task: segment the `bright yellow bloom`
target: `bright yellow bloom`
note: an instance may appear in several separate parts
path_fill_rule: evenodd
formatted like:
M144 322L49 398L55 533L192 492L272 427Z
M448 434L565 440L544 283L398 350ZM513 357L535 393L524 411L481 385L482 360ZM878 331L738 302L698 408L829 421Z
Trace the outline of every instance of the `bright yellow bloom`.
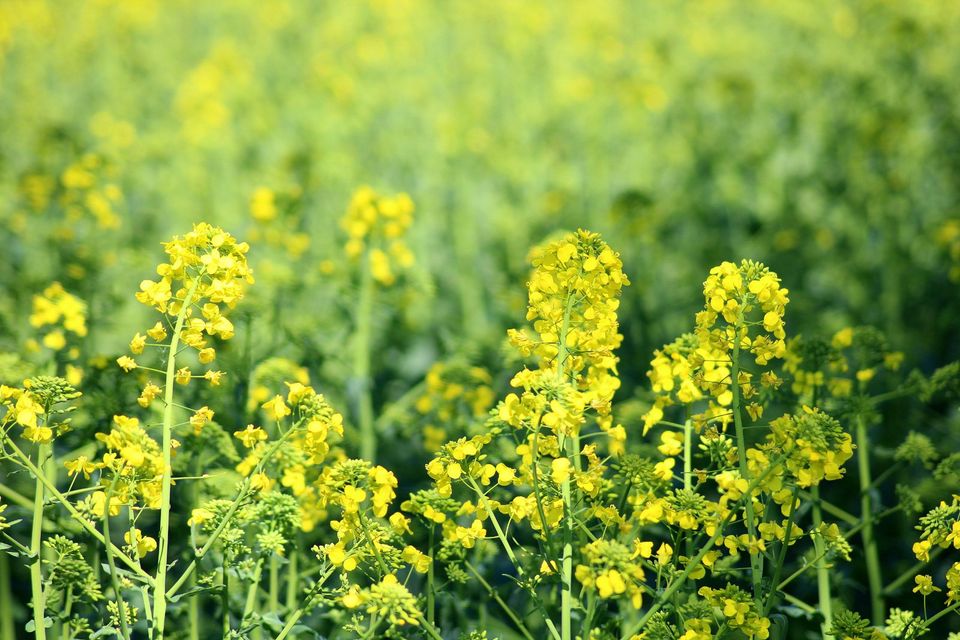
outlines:
M267 433L261 428L251 424L243 430L235 431L233 435L239 439L245 448L252 448L258 443L266 440L268 437Z
M86 456L80 456L74 460L65 462L64 465L68 471L68 475L72 477L78 474L82 473L86 479L90 479L90 474L97 469L97 465L89 460Z
M268 418L275 421L280 421L285 417L291 415L291 409L285 404L282 396L276 395L275 397L262 405L261 406L266 412Z
M127 544L135 548L137 557L142 558L157 548L157 541L152 537L143 535L139 529L134 529L136 542L131 541L131 532L127 530L124 534L124 539Z

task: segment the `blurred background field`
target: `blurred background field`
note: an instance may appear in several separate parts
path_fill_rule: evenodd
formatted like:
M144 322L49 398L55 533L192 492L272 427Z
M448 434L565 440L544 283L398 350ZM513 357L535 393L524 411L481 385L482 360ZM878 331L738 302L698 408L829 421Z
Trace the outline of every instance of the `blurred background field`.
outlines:
M351 352L358 290L340 222L357 187L408 193L417 207L407 240L416 264L375 300L371 350L378 427L395 439L422 437L401 419L423 388L430 365L451 358L490 369L467 384L481 387L480 417L517 368L503 348L505 329L523 324L530 249L568 229L598 230L621 255L632 285L623 293L620 418L632 430L650 401L646 372L653 349L692 327L707 269L723 260L758 259L778 273L792 294L786 317L788 335L830 335L845 326L876 325L905 356L904 367L929 372L960 355L960 3L949 1L850 0L682 1L295 1L4 0L0 10L0 381L13 381L55 362L85 378L91 420L128 410L138 390L118 381L113 362L146 316L132 295L160 258L162 243L199 221L211 222L250 242L257 282L235 316L238 339L222 352L229 380L215 401L220 422L241 425L256 411L257 389L297 376L309 379L350 417L357 383ZM89 332L72 351L41 343L28 321L35 296L56 280L87 303ZM904 411L883 425L876 450L887 457L908 430L935 424L946 453L955 449L959 417ZM422 479L422 461L388 440L385 460L407 484ZM911 523L901 523L898 535L912 536Z
M626 293L624 375L642 379L650 350L689 325L705 269L723 259L754 258L767 262L795 292L789 320L791 333L867 323L881 327L925 369L956 356L957 279L960 274L960 6L952 2L529 2L170 2L93 0L89 2L8 1L0 5L0 216L3 336L12 346L24 336L29 299L54 279L92 301L97 346L118 351L134 322L118 311L154 263L162 240L204 219L251 241L264 297L279 285L291 289L282 312L301 335L323 319L305 309L343 262L338 221L358 185L409 193L418 207L411 242L419 265L407 300L405 339L427 355L409 366L422 371L431 357L460 345L497 341L522 311L527 250L557 230L581 227L604 232L623 255L634 286ZM250 215L256 190L276 206Z

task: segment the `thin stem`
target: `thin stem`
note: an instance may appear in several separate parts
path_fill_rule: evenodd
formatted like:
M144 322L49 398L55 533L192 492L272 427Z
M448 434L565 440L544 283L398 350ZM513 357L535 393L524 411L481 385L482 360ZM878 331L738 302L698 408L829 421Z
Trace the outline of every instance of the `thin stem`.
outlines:
M823 618L821 629L823 636L826 638L833 625L832 600L829 571L827 565L825 544L822 534L818 531L822 523L821 506L819 500L819 486L814 486L811 490L814 500L812 507L813 528L816 532L814 538L815 550L818 555L816 562L816 567L819 605Z
M42 530L44 518L43 508L44 502L44 487L47 480L45 467L49 449L49 444L39 444L38 449L38 467L35 473L35 490L30 550L32 561L30 568L32 604L35 628L35 636L37 640L45 640L46 636L45 619L45 600L43 590L42 561Z
M267 609L271 612L277 612L279 608L279 565L278 556L273 552L269 558L268 599Z
M429 532L428 548L430 563L428 569L426 591L427 621L433 624L435 620L435 595L434 590L435 572L434 561L435 551L435 525L431 524Z
M157 640L163 640L167 605L166 584L170 526L172 471L172 429L174 417L173 401L176 372L176 356L182 329L195 293L199 285L201 276L197 276L184 298L172 333L167 363L166 372L162 437L163 473L161 481L161 499L159 523L158 562L156 577L154 583L154 618Z
M476 578L488 593L512 621L520 633L528 640L534 640L532 635L522 621L508 604L504 601L496 590L487 582L473 565L469 561L465 561L465 566Z
M873 505L868 433L866 421L861 413L856 420L858 471L861 495L861 519L864 524L861 533L864 549L871 605L871 620L874 626L883 626L885 617L885 605L883 595L883 583L877 543L874 535L873 522L874 518Z
M381 571L381 578L390 572L381 554L378 546L372 537L369 531L364 518L362 508L357 510L358 519L361 529L368 543L371 547L373 551L379 567Z
M284 640L290 634L292 629L302 617L306 611L307 604L303 604L290 614L284 626L275 640ZM306 599L305 603L310 603L312 597L323 585L335 571L335 567L330 567L325 573L321 575L316 584L311 588L310 593Z
M222 618L221 622L223 637L227 638L231 630L230 615L229 590L229 578L228 571L226 566L221 566L222 583L221 604L221 614Z
M286 589L285 606L288 611L293 610L296 604L298 594L299 576L299 551L295 538L293 547L290 551L290 555L287 568Z
M5 484L0 483L0 495L10 501L10 502L29 510L32 510L34 506L30 499Z
M799 489L799 485L795 485L792 494L790 508L785 529L784 536L773 571L771 582L772 585L777 585L786 559L786 555L789 548L793 525L797 515L797 504ZM769 612L773 604L777 589L773 588L768 594L763 610L764 616Z
M570 474L561 482L561 494L565 512L563 536L563 548L561 560L561 640L568 640L572 639L573 575L572 551L573 545L573 521ZM568 355L566 344L566 339L569 328L573 299L572 293L568 292L560 331L558 337L558 353L556 358L557 382L563 382L565 375L565 361ZM558 433L560 452L565 453L565 439L563 435ZM575 460L579 460L579 451L575 450L572 453ZM546 521L542 524L546 528Z
M357 387L357 412L360 434L360 457L374 464L377 450L377 435L374 422L370 370L373 304L375 291L375 284L369 264L369 255L361 263L360 288L355 320L357 329L354 339L354 350L353 373Z
M14 621L12 607L13 599L11 591L11 577L9 560L9 556L6 553L0 554L0 639L5 640L15 640L15 634Z
M256 605L259 587L262 574L263 560L261 559L256 562L254 573L250 586L248 588L245 604L241 619L241 627L247 622L253 611Z
M516 569L518 574L521 579L525 577L525 573L522 566L517 558L509 541L496 516L495 510L491 506L486 496L472 477L467 476L467 482L474 489L483 505L484 510L488 513L497 535L509 559ZM561 636L553 622L547 615L545 611L541 610L546 625L550 631L554 640L561 640ZM535 599L537 594L533 594ZM542 524L545 528L546 523Z
M735 330L733 350L731 360L731 375L732 409L736 433L739 466L741 477L750 482L750 473L746 453L746 442L741 410L741 393L739 381L741 338L741 330L743 326L743 303L739 306ZM763 570L762 555L752 550L749 552L751 564L751 575L754 598L759 608ZM748 532L752 543L756 538L756 516L754 512L752 495L746 495L745 507Z
M112 545L106 545L106 554L115 600L117 606L122 635L125 640L130 640L130 634L127 618L126 603L123 597L118 576L113 554L111 548ZM103 525L103 532L105 539L111 540L110 525L110 502L112 498L112 494L116 483L116 479L114 479L107 491L102 521ZM134 538L132 544L137 544Z
M925 631L927 629L936 621L954 611L960 608L960 601L956 601L950 606L942 610L922 623L921 629ZM912 637L919 637L922 633L917 633Z
M904 583L912 579L920 570L939 556L945 550L940 547L935 547L930 553L930 561L919 561L887 585L883 592L885 596L893 595Z
M196 569L197 565L209 551L230 522L233 516L249 494L250 488L250 480L248 475L241 484L238 494L214 531L203 546L178 579L167 592L166 596L168 600L174 596ZM274 442L257 465L252 475L259 473L289 436L295 431L296 427L292 427Z

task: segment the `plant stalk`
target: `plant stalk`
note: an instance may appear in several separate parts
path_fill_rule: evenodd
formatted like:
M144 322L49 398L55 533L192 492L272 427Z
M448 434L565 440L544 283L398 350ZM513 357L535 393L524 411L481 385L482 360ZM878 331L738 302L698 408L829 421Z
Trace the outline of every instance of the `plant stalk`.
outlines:
M377 436L373 414L372 387L370 371L373 305L375 290L375 284L369 263L369 256L365 256L361 267L359 296L356 312L356 330L354 348L353 374L357 388L357 415L360 433L360 457L374 464L377 451Z
M833 625L832 602L829 571L827 566L825 544L822 536L819 532L814 536L815 550L818 556L816 566L819 606L824 619L821 625L822 635L826 638ZM821 507L819 503L819 486L814 486L811 490L814 500L812 507L812 517L814 530L818 530L822 523Z
M874 520L868 434L866 422L862 414L857 416L856 423L857 453L859 478L861 494L861 519L864 524L861 533L864 550L870 595L871 609L871 620L874 626L883 627L885 618L885 606L883 594L883 583L877 543L874 533L873 524Z
M164 470L161 482L161 500L158 547L158 563L154 586L154 618L157 640L163 640L167 605L166 584L170 526L172 473L172 433L174 421L174 407L173 402L176 371L176 358L182 329L196 291L199 285L201 276L197 276L185 296L178 314L169 346L166 371L162 439L162 449Z
M40 640L45 640L46 636L45 617L45 601L43 589L42 562L42 530L44 518L43 508L44 502L44 481L49 481L46 475L46 460L50 448L50 444L39 444L38 449L38 466L34 469L36 478L30 551L32 560L30 567L32 606L35 629L35 639Z

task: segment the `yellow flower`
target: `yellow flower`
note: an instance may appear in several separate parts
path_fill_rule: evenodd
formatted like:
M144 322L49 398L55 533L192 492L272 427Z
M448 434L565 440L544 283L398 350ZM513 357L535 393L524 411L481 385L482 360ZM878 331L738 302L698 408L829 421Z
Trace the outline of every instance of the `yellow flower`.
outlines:
M250 213L254 220L260 223L265 223L274 220L277 216L277 208L275 202L274 192L270 189L266 187L258 187L252 194L250 202Z
M42 341L45 346L55 351L63 349L66 345L66 339L62 331L58 330L54 330L47 334Z
M412 546L406 546L403 550L402 555L402 559L413 567L415 571L422 574L427 573L431 564L431 560L429 556L421 552Z
M243 430L235 431L233 435L239 439L245 448L252 448L258 443L266 440L268 437L267 433L261 428L251 424L250 424Z
M146 346L146 337L138 332L135 335L131 341L129 346L132 353L137 354L141 354Z
M916 575L915 580L916 585L913 591L915 593L919 592L924 596L930 595L934 592L942 591L933 584L932 577L928 575Z
M82 473L86 479L89 479L92 472L96 470L97 465L89 460L86 456L80 456L74 460L65 462L64 465L68 471L68 476L72 477L80 473Z
M192 510L191 515L187 522L188 526L200 525L214 518L214 514L212 512L204 508L196 508Z
M194 430L195 434L199 435L204 425L213 420L214 412L208 408L210 407L204 406L194 412L189 421Z
M673 431L666 431L661 434L661 445L658 446L658 450L665 456L676 456L683 452L683 434Z
M128 372L136 369L138 365L134 359L128 356L122 356L117 359L117 363L124 371Z
M163 341L167 337L167 333L161 322L158 321L151 329L146 331L147 336L151 339L158 343Z
M279 395L276 396L262 405L262 407L266 412L268 418L275 421L280 421L285 417L291 415L291 409L284 403L284 399Z
M157 549L157 543L155 539L149 536L144 536L139 529L134 529L136 541L135 546L136 555L140 558ZM131 532L128 531L124 533L124 541L133 548L135 543L131 540Z

